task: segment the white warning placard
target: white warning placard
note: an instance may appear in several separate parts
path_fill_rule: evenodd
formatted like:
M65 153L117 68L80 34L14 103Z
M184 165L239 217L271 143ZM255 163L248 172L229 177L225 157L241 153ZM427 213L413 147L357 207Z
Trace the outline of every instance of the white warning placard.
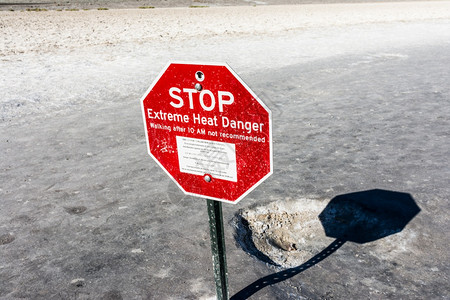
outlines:
M237 182L236 152L235 148L235 144L186 137L176 136L180 171L185 173L197 175L203 175L207 174L215 178L236 182Z

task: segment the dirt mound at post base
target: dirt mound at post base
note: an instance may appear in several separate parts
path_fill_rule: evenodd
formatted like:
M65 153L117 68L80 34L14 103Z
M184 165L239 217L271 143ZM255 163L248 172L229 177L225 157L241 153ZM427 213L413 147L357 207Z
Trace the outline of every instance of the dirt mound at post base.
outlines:
M243 249L250 254L269 264L284 267L293 267L301 264L316 254L333 240L326 237L322 226L318 216L326 205L326 201L306 199L302 199L294 200L290 199L273 202L268 205L252 208L244 209L239 212L235 218L236 234L236 239Z

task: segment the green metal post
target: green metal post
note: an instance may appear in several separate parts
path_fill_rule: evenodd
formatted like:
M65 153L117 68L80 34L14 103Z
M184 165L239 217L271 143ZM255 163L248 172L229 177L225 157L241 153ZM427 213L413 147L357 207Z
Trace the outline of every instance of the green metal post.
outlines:
M208 210L211 244L212 255L217 297L218 300L228 300L228 288L226 256L223 220L221 202L207 199L207 206Z

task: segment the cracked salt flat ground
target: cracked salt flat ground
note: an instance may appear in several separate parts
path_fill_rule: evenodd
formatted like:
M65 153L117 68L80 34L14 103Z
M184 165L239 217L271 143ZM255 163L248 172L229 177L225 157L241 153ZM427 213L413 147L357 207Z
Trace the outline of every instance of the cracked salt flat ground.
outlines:
M80 49L2 56L2 91L1 153L7 158L1 160L1 235L12 241L1 245L0 296L6 299L21 297L33 299L94 298L109 297L164 299L214 297L207 226L206 205L203 200L184 196L146 154L143 126L138 100L168 59L226 60L274 112L275 174L237 206L224 206L225 219L230 220L239 208L287 199L316 198L326 201L339 194L378 188L411 193L422 211L402 232L366 245L347 243L325 260L292 278L258 291L254 299L296 299L300 297L375 298L435 298L447 295L448 267L446 198L448 194L448 144L449 54L448 19L417 20L315 27L285 32L233 35L138 43L126 42L108 46L92 45ZM277 271L250 257L234 243L232 227L228 226L226 231L231 294L238 292L256 280Z

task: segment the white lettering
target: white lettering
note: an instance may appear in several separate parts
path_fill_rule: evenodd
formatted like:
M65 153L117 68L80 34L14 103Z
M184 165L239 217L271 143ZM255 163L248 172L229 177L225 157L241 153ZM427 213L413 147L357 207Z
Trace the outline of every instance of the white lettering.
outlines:
M202 90L202 92L200 94L199 100L200 104L204 110L209 111L213 110L215 106L215 100L214 96L212 92L208 90ZM204 102L204 95L207 94L208 94L210 98L211 102L210 106L206 106Z
M223 116L222 117L222 127L225 128L229 126L229 119L227 117Z
M174 94L174 92L180 93L181 91L180 89L175 87L171 87L169 90L169 94L173 99L178 100L178 103L174 103L172 100L170 103L171 105L176 108L180 108L184 105L183 100L179 95Z
M184 87L183 92L187 92L189 96L189 108L192 109L194 108L193 103L193 98L192 94L195 93L197 93L197 90L195 89L191 89L185 88Z
M258 132L262 132L264 123L248 122L246 122L238 120L231 120L224 116L222 116L222 127L225 128L229 127L235 129L241 130L245 130L247 133Z
M193 123L196 124L196 123L200 124L200 120L201 120L200 114L193 114Z
M219 112L223 112L223 105L229 105L233 103L234 101L234 97L232 93L231 92L223 91L218 91L218 96ZM223 97L223 96L227 96L228 98L226 101Z

